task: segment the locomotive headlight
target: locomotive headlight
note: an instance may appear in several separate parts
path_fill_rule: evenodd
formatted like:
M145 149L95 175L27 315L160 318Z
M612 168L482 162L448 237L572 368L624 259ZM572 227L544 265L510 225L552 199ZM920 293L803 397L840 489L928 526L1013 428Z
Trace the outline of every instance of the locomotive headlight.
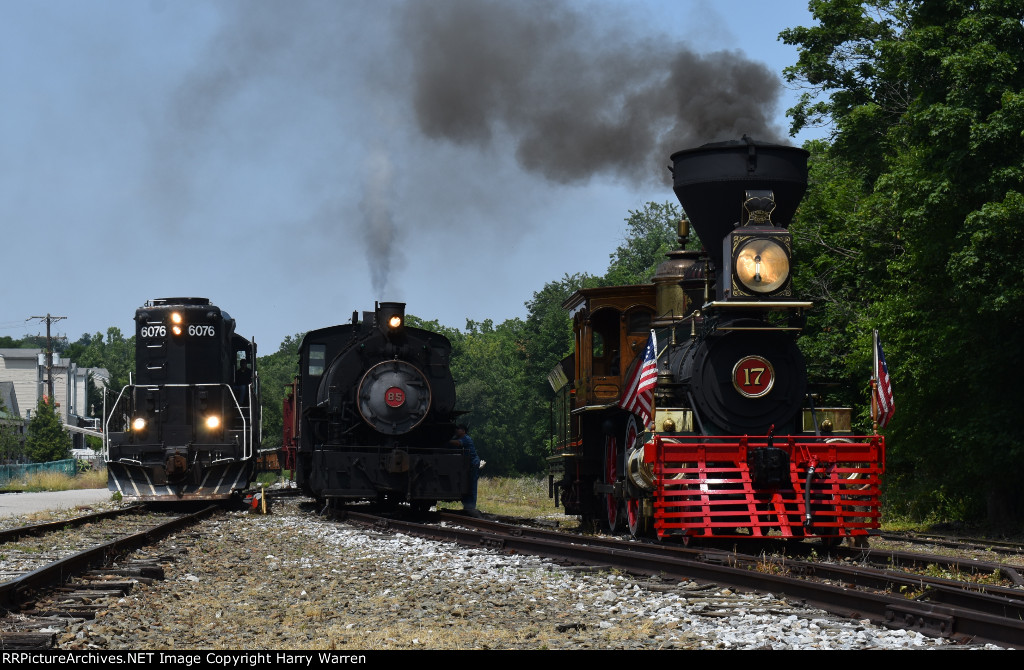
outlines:
M182 317L180 313L179 312L175 312L171 314L171 319L172 323L177 324L181 324L182 322Z
M142 417L136 417L132 422L132 427L136 432L144 430L147 424L146 420Z
M745 288L756 293L766 294L775 291L785 284L789 276L790 270L789 258L785 250L776 240L768 238L756 238L748 241L741 246L735 257L735 267L736 277Z
M394 329L400 327L402 324L402 317L399 315L392 315L389 319L389 324L390 328Z
M220 425L220 418L215 415L211 415L206 417L205 422L206 427L211 430L217 429Z

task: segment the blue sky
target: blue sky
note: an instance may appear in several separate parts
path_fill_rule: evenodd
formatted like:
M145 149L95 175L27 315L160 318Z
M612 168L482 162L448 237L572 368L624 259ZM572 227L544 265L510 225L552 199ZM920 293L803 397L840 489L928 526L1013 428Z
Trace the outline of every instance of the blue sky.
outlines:
M797 52L776 39L781 29L812 23L804 1L459 2L454 0L294 1L242 0L0 0L0 191L5 279L0 285L0 334L18 337L44 331L30 316L49 313L68 317L56 329L70 339L116 326L130 336L134 310L150 297L207 296L237 319L239 333L256 337L262 353L273 352L285 335L346 321L353 310L371 309L375 299L406 301L410 312L461 329L466 321L526 316L524 303L547 282L575 272L602 273L625 232L624 218L648 201L676 201L665 178L669 152L720 139L692 123L723 98L699 83L718 84L714 73L673 92L654 85L631 114L646 119L657 108L663 116L649 121L658 145L622 162L609 152L646 146L619 117L635 81L658 78L681 53L699 64L719 51L778 78ZM784 136L796 93L782 88L775 107L756 104ZM607 122L619 130L599 133L580 127L589 109L602 130ZM684 102L683 120L663 117ZM788 140L795 143L823 134L819 130Z

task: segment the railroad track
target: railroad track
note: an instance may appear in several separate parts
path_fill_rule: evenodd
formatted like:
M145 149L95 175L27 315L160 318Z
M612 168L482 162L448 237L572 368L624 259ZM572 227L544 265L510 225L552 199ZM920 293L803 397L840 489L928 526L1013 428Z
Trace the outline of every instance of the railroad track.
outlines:
M344 510L338 515L349 521L384 530L398 531L438 540L508 552L538 555L561 561L619 569L633 573L719 584L749 591L780 594L837 615L855 619L868 619L880 625L911 630L964 643L988 643L1024 649L1024 590L931 577L904 572L887 563L880 568L866 562L831 563L765 555L746 555L733 551L636 542L605 537L575 535L447 513L439 514L440 523L421 523ZM878 561L890 560L894 552L878 552ZM856 552L862 558L873 554L869 549Z
M57 630L70 619L92 618L100 605L94 603L98 598L123 596L137 583L164 577L158 560L131 561L116 568L108 567L115 558L154 543L207 517L221 508L216 504L196 512L180 513L144 514L141 506L6 531L0 550L0 606L7 614L0 621L0 648L9 649L48 648L54 645Z
M913 532L911 533L881 533L877 537L888 542L912 544L951 549L960 551L979 552L1009 556L1015 556L1024 560L1024 543L1018 542L979 538L957 537L933 533L925 533Z
M27 525L0 530L0 545L28 536L37 536L104 520L117 518L124 515L142 512L146 507L142 504L135 504L112 510L86 514L62 520Z

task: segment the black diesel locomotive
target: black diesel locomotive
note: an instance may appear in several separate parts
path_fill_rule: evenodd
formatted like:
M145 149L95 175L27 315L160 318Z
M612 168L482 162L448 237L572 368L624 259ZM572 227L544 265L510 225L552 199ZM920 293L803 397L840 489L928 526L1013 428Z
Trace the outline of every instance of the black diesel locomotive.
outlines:
M296 480L305 493L330 504L364 500L386 505L407 502L423 510L440 500L461 500L471 483L469 456L449 443L455 430L455 386L449 367L451 344L444 335L405 325L404 303L376 303L374 313L364 313L362 322L354 312L351 323L307 332L299 347L300 372L293 394L285 399L285 444L296 444Z
M123 388L106 420L104 449L108 472L108 487L131 499L151 501L226 500L247 487L253 476L261 429L261 408L257 375L255 343L235 333L235 320L205 298L165 298L152 300L136 311L136 367L133 382Z
M795 298L792 285L792 239L787 228L807 187L807 151L796 148L744 139L711 144L673 154L674 190L705 249L676 251L659 267L652 284L579 290L563 304L572 314L576 350L548 375L556 394L553 416L555 453L550 459L550 492L570 513L600 521L605 528L643 534L652 530L660 537L820 537L827 543L866 535L879 526L879 480L886 464L883 437L851 435L851 409L817 407L797 340L812 304ZM683 221L679 241L687 237Z

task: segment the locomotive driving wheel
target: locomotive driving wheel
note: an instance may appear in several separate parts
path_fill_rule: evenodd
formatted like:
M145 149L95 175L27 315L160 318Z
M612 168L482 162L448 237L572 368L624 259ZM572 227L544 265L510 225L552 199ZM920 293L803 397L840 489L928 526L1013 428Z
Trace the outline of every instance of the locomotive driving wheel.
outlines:
M629 498L626 502L626 511L627 523L630 534L636 538L646 536L648 529L648 518L645 513L644 506L644 500L637 498Z
M608 485L614 485L618 478L622 461L622 449L614 435L607 435L605 439L604 462L604 483ZM623 529L623 520L624 516L621 503L612 493L605 494L606 528L610 533L620 533Z
M648 519L644 509L644 502L643 498L629 496L626 500L625 507L627 527L631 535L638 538L646 534L648 529ZM637 438L639 433L635 416L630 416L626 426L624 442L624 451L627 455L635 447Z

